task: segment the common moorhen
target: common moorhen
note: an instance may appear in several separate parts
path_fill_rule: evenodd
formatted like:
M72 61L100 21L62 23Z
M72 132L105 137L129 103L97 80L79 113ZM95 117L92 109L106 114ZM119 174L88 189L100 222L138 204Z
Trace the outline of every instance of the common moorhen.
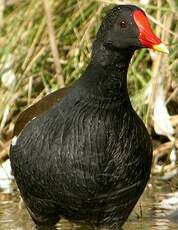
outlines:
M149 179L152 156L152 147L149 135L143 123L133 109L129 99L127 87L127 72L130 60L135 50L146 47L168 53L167 48L153 33L145 13L138 7L131 5L117 5L104 18L93 45L91 61L80 79L70 89L59 91L41 100L36 106L29 109L21 115L16 125L15 132L10 151L10 157L12 169L14 175L22 197L32 218L37 225L54 225L62 216L73 221L85 222L100 228L105 227L112 229L118 229L123 225L142 193ZM32 117L27 115L37 108L36 117L27 123Z

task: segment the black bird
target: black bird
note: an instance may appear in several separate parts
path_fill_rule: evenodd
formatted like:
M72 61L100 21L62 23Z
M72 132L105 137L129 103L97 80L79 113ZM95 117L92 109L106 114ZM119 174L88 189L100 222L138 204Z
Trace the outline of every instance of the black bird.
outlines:
M142 193L149 179L152 157L152 147L149 135L143 123L133 109L129 99L127 87L127 72L130 60L135 50L146 47L168 53L167 49L153 33L145 13L138 7L131 5L117 5L104 18L93 45L91 61L80 79L71 88L57 92L43 99L36 107L41 103L42 107L36 112L37 116L27 123L32 117L27 115L34 110L34 106L21 115L15 127L10 153L11 167L24 202L32 218L37 225L54 225L62 217L79 222L84 222L102 228L118 229L123 225Z

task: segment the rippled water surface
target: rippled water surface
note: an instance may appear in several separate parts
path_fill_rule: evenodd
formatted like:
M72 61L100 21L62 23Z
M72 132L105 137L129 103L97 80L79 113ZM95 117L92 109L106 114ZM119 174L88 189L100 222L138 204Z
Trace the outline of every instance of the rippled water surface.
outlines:
M176 178L172 181L163 181L156 179L152 178L148 186L140 200L127 221L123 228L125 230L167 230L178 229L178 192L176 192L178 181ZM35 228L26 210L23 206L23 204L20 200L18 192L15 185L12 181L7 190L1 189L0 192L0 230L30 230ZM55 227L59 230L90 230L85 226L81 226L67 222L66 220L63 220Z

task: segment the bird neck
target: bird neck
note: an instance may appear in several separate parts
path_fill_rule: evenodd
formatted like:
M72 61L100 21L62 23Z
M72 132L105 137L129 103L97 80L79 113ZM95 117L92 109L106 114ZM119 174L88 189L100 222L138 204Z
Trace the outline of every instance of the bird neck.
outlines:
M107 48L101 44L97 44L95 41L92 56L91 61L84 74L82 81L85 87L90 94L96 97L106 99L104 98L116 99L120 100L125 99L129 100L128 92L127 87L127 73L130 61L133 54L135 50L125 49L120 49L114 50L111 48Z

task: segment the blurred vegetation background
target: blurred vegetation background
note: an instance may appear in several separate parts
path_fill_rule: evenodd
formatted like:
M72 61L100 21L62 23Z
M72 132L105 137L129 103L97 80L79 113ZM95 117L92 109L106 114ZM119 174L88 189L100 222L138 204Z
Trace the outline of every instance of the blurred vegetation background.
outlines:
M68 86L78 79L85 68L89 60L91 51L91 46L102 19L106 12L110 8L115 4L129 3L138 5L144 9L148 16L156 34L162 39L169 49L170 53L169 55L157 53L147 49L143 49L136 53L129 68L128 86L133 106L137 112L144 120L152 136L154 145L154 168L153 172L158 173L166 172L177 168L177 150L178 144L177 137L178 115L178 6L178 2L174 0L137 0L133 1L95 0L6 0L0 0L0 160L7 160L10 140L16 118L20 112L25 110L30 105L34 103L47 94L61 87Z

